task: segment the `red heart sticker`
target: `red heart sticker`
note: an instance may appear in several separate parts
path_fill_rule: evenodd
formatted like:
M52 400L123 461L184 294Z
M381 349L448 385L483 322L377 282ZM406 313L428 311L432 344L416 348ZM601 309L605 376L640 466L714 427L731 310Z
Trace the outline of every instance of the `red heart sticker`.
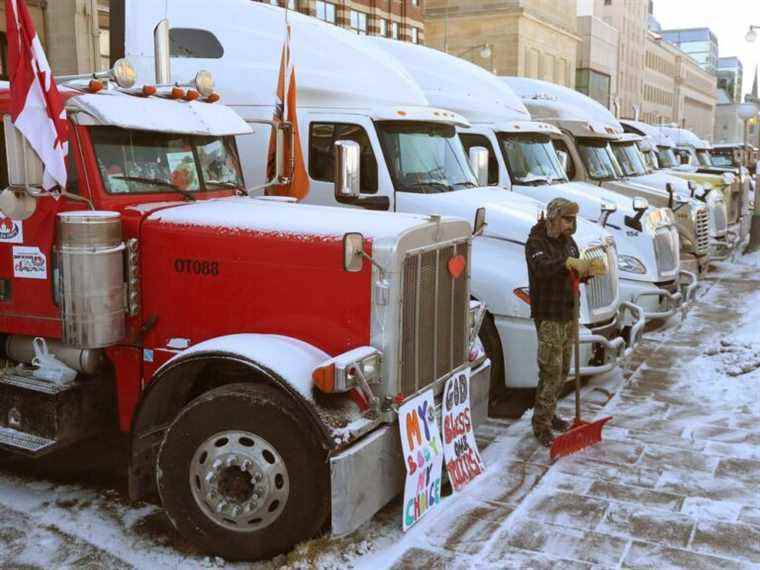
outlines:
M454 279L458 279L466 268L466 259L461 255L457 255L449 259L448 264L448 270L450 274Z

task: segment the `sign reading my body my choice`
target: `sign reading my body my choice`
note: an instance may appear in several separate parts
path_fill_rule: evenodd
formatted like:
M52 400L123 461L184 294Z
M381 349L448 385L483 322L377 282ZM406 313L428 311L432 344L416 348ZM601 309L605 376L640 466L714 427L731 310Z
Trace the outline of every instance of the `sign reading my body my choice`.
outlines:
M403 404L399 409L399 420L401 440L407 474L405 482L402 516L402 525L404 532L414 524L435 505L439 503L440 499L443 459L443 451L434 411L434 399L432 389Z

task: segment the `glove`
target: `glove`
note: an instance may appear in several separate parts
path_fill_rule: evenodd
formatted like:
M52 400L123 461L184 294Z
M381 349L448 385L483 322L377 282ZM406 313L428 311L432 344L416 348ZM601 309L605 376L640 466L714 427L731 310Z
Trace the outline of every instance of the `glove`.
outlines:
M590 268L590 260L579 258L572 257L568 257L565 263L566 268L571 271L575 271L579 276L581 278L585 278L589 276Z
M596 258L589 260L589 276L596 277L604 276L608 273L608 269L606 264L603 259L599 258Z

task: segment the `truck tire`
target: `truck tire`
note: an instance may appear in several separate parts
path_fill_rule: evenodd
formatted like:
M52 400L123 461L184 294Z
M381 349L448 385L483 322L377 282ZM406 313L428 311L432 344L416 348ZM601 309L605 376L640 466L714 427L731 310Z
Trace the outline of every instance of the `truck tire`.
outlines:
M221 556L228 560L255 560L269 558L289 550L299 542L312 537L325 528L330 510L330 490L327 457L314 430L304 418L292 398L276 387L265 383L225 385L203 394L184 407L167 430L158 454L156 466L156 481L163 507L177 530L191 543L206 552Z
M498 415L497 409L505 403L508 399L508 395L506 384L504 361L501 341L492 316L489 312L484 317L479 333L479 337L486 353L491 362L489 390L489 416Z

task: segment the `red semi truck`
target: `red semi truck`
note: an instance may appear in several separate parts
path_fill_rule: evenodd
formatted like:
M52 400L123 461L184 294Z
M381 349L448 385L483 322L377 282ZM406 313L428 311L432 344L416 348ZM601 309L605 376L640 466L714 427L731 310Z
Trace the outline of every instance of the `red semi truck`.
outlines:
M115 422L130 440L129 489L131 498L158 498L175 526L196 546L233 560L273 556L322 531L344 534L356 529L403 489L404 473L396 416L399 403L430 388L439 399L447 377L470 367L474 421L486 416L489 364L474 333L477 307L469 302L470 225L455 219L308 206L272 198L250 199L245 194L234 138L251 130L232 110L179 87L158 92L75 82L62 90L71 130L67 187L56 197L40 190L41 164L9 120L9 85L0 83L0 110L4 124L0 200L0 332L7 365L0 377L0 446L6 451L37 456L98 434ZM34 359L44 347L77 376L71 382Z

